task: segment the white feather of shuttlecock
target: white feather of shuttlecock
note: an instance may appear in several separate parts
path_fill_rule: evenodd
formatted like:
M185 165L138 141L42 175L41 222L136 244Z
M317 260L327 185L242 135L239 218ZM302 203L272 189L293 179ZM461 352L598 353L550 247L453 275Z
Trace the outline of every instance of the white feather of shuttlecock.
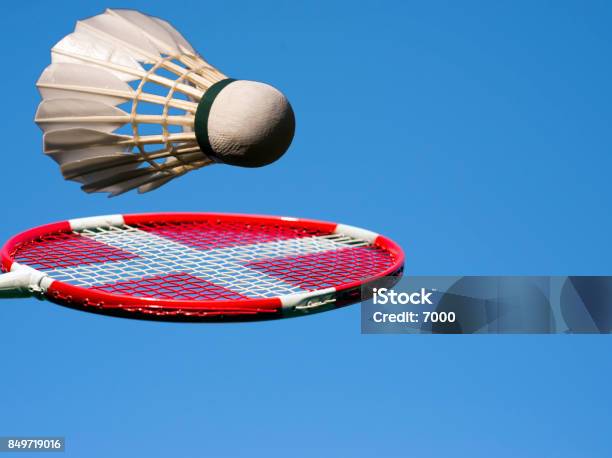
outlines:
M44 71L37 83L42 99L35 120L44 132L44 152L59 164L65 178L81 182L86 192L108 192L114 196L138 187L139 192L150 191L187 172L211 164L211 160L201 153L193 130L194 118L198 103L209 86L227 77L206 62L168 22L131 10L109 10L97 16L78 22L74 32L63 39L52 48L52 63ZM142 131L150 130L157 125L155 134Z

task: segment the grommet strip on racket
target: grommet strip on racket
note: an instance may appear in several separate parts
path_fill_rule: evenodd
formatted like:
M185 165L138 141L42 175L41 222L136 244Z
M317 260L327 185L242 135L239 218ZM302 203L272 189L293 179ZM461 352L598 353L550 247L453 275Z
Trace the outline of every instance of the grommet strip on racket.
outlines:
M328 310L361 301L361 287L386 277L400 277L403 271L404 255L400 247L390 239L366 230L344 225L296 218L225 214L192 213L113 215L78 219L46 225L26 231L10 239L0 252L3 273L0 277L0 297L40 296L60 304L88 311L126 317L179 321L240 320L281 318Z

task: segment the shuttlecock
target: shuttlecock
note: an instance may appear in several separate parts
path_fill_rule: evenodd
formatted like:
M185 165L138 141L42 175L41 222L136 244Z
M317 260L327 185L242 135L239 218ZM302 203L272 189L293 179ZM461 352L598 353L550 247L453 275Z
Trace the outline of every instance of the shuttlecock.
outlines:
M36 114L36 121L44 133L44 152L59 164L64 177L82 183L85 192L107 192L114 196L138 187L140 193L150 191L187 172L215 163L222 163L246 167L258 167L272 163L284 154L292 141L295 128L294 114L288 100L280 91L264 83L231 79L205 61L169 22L136 11L109 9L102 14L78 22L74 32L64 38L52 48L52 63L44 70L37 83L42 99Z

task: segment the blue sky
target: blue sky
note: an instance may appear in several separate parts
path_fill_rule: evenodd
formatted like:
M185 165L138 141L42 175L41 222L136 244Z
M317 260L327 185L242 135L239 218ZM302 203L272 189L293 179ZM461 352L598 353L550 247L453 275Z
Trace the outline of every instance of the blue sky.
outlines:
M213 211L276 214L315 218L362 226L390 236L406 249L408 274L432 275L507 274L610 274L612 122L611 5L604 1L272 2L228 2L124 2L120 5L169 19L212 64L233 77L268 81L288 94L297 116L297 132L292 148L283 159L269 167L253 170L216 166L190 174L152 193L114 198L83 194L75 183L63 181L54 163L41 154L41 134L32 119L39 99L34 83L50 59L49 48L73 29L75 20L100 13L108 4L101 2L19 2L5 8L1 33L4 46L3 207L0 240L36 224L95 214L159 211ZM597 336L361 336L358 306L306 318L273 322L219 325L159 324L91 315L33 300L4 300L0 312L0 435L62 435L67 437L67 456L229 457L242 456L343 456L598 457L610 456L610 339Z

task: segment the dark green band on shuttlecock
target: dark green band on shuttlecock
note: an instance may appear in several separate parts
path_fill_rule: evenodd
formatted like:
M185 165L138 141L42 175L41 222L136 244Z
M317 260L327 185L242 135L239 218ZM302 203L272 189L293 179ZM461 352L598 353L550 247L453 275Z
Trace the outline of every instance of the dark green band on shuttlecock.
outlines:
M194 127L196 138L202 152L207 156L214 160L219 160L210 143L208 132L208 122L211 108L215 99L222 90L228 85L235 81L235 79L227 78L213 84L204 94L198 105L195 116Z

